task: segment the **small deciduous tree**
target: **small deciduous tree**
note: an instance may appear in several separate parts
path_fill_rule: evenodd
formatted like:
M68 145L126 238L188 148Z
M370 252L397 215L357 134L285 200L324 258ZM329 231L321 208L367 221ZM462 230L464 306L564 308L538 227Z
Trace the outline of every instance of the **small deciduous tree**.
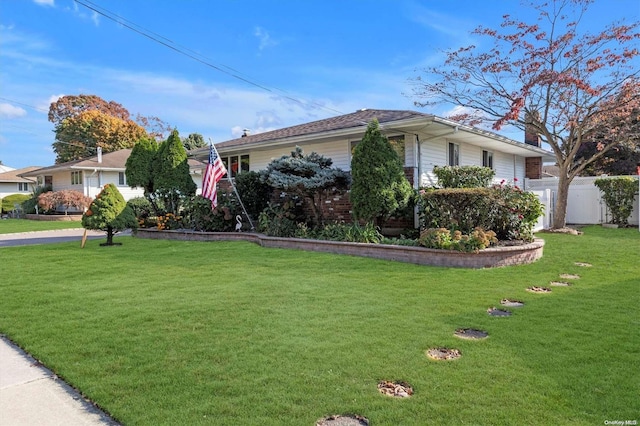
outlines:
M395 213L407 206L412 194L412 189L404 174L403 163L387 139L380 131L378 121L374 119L369 125L363 139L354 149L351 165L352 182L350 196L354 218L380 225Z
M74 208L83 210L89 206L92 201L90 197L84 195L82 192L74 190L62 190L53 192L51 191L42 193L38 195L38 205L46 211L53 211L60 207L64 207L65 214L67 214L69 208Z
M445 64L425 69L428 79L416 78L414 90L418 106L448 103L462 107L469 112L456 116L457 120L473 124L483 121L492 123L496 131L509 124L523 130L529 125L554 152L559 172L557 198L552 228L564 228L566 221L567 199L570 182L591 164L619 145L626 143L637 145L639 140L637 128L640 94L638 58L639 22L610 24L598 32L581 32L580 19L586 13L591 0L552 0L531 6L540 13L537 22L523 22L506 15L500 29L480 27L473 31L474 35L488 38L492 45L482 52L474 45L447 52ZM578 156L582 144L595 141L598 149L589 156Z
M107 235L107 242L100 245L114 246L113 235L127 229L137 229L137 220L133 211L127 204L115 185L111 184L107 184L90 205L88 210L83 215L82 220L82 224L85 229L89 229L106 231Z
M332 167L332 160L315 152L305 156L301 147L296 147L295 151L292 151L290 156L284 156L269 163L265 170L261 172L263 181L272 187L300 196L308 202L313 212L315 225L323 225L323 220L322 206L329 193L339 192L347 189L350 182L349 175L341 169Z

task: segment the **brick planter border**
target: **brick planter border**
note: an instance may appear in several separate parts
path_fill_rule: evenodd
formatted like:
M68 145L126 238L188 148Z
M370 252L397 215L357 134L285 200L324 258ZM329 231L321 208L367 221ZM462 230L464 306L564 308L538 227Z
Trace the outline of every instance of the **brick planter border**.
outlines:
M175 230L161 231L153 229L139 229L136 233L136 237L152 239L168 239L190 241L247 241L255 243L263 247L293 249L323 252L375 258L424 265L467 268L486 268L508 266L532 263L542 257L543 252L544 240L536 239L531 243L518 246L496 247L489 248L476 253L467 253L455 251L431 249L418 247L377 244L340 242L331 241L272 237L257 233L211 232L199 232L184 230Z
M82 214L78 214L64 215L63 214L57 215L25 214L25 218L30 220L51 221L82 221Z

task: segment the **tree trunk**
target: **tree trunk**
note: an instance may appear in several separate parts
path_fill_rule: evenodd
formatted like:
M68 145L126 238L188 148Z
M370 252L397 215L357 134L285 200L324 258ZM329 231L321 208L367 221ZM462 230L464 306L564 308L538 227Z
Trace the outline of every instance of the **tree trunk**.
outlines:
M107 240L106 245L113 245L113 229L110 225L108 228L107 226Z
M566 216L568 197L569 188L571 181L566 175L565 171L561 171L560 174L558 184L558 189L554 214L552 228L555 229L560 229L566 227Z

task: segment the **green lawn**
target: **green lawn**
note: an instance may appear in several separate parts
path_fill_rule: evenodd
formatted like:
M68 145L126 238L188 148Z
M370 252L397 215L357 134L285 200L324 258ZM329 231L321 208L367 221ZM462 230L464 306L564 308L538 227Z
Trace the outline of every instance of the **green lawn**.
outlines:
M547 243L542 260L530 265L486 270L447 269L344 256L264 248L245 242L174 242L120 237L121 247L98 247L100 241L89 241L83 250L76 243L6 248L0 249L0 330L123 423L132 425L185 424L238 425L311 425L325 415L355 413L367 417L373 425L480 424L572 425L603 424L605 420L635 420L640 412L640 234L637 229L607 229L587 227L583 236L541 234ZM397 400L377 393L376 385L381 380L405 380L415 388L414 397ZM530 285L546 286L563 272L582 275L571 287L554 287L551 294L533 294L524 290ZM504 298L520 299L527 304L507 318L488 317L486 310ZM424 355L427 349L440 346L460 349L463 357L454 361L431 361ZM487 330L491 337L482 341L465 341L452 336L460 326ZM591 268L575 266L574 262L590 262Z
M0 234L15 233L49 230L54 230L74 228L82 228L80 221L44 221L21 219L4 219L0 221Z

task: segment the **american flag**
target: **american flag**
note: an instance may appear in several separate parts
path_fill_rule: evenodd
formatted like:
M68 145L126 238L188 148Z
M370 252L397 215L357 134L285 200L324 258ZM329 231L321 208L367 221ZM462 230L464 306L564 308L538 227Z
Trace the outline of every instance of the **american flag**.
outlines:
M212 144L210 146L209 161L204 174L203 179L202 196L211 200L212 209L217 206L217 194L216 185L227 172L225 167Z

